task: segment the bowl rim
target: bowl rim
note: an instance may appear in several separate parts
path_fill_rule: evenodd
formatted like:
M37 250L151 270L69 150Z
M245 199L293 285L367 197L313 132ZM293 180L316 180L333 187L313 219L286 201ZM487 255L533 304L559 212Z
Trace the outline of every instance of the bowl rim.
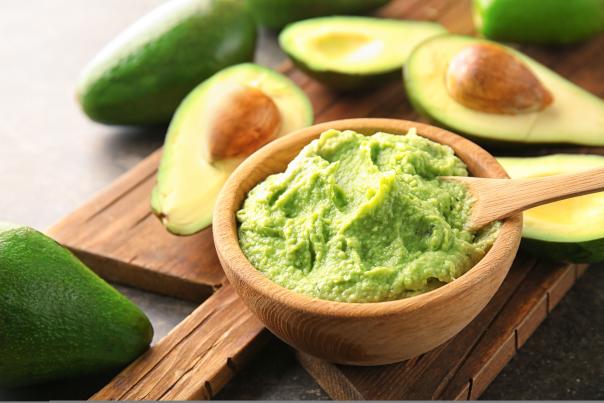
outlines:
M467 154L477 161L483 159L489 166L482 169L491 170L494 178L509 178L504 169L490 153L468 139L444 129L422 123L406 120L379 118L360 118L339 120L322 123L298 130L280 138L262 147L246 159L228 178L218 197L213 214L213 233L216 249L230 283L242 282L251 288L256 294L298 311L309 311L317 315L335 317L373 318L377 316L386 316L419 309L436 301L454 302L456 296L479 283L491 277L490 272L503 269L497 267L497 261L502 260L510 253L516 254L520 240L522 229L522 214L517 214L503 220L499 233L492 246L481 260L460 277L436 289L410 297L394 300L378 302L346 302L334 301L313 297L290 290L274 282L253 266L245 256L239 244L237 233L238 224L235 215L249 190L273 172L268 172L250 186L241 196L241 200L237 200L237 190L259 163L266 160L277 150L291 148L301 142L301 138L305 138L307 144L327 129L364 131L364 130L400 133L406 132L411 128L416 128L418 135L432 139L431 137L443 137L447 139L446 144L453 148L457 156L467 163L456 151L461 148L467 149Z

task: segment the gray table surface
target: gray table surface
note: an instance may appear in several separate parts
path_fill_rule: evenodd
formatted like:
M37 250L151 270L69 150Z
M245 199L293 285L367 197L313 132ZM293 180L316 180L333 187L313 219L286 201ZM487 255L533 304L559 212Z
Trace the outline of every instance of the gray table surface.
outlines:
M16 222L43 230L80 205L159 146L163 142L164 127L149 129L103 126L89 121L81 113L74 98L74 85L81 68L107 42L129 24L162 1L158 0L53 0L2 0L0 4L0 156L0 220ZM587 273L482 396L488 399L604 399L604 270L596 266ZM325 399L329 398L297 363L288 347L275 340L216 397L223 399ZM152 320L156 331L155 342L195 308L192 304L120 286L120 290L142 307ZM85 398L106 380L93 379L73 383L49 385L19 390L0 390L0 399L50 399ZM262 31L257 58L258 63L275 66L284 60L273 35Z

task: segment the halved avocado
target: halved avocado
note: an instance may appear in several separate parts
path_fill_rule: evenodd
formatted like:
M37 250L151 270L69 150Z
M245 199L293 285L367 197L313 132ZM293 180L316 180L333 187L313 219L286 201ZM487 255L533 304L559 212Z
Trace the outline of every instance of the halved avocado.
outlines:
M485 143L570 143L599 146L604 145L604 101L579 87L527 56L513 49L488 41L469 37L452 35L443 35L425 41L413 51L405 66L405 85L410 101L418 111L440 124L458 132L464 133L477 141ZM519 62L532 74L551 97L539 107L516 113L490 113L465 106L453 97L449 91L447 76L451 62L464 51L476 46L481 47L495 47L506 52ZM500 71L503 78L505 70Z
M310 18L329 15L340 15L361 14L383 6L391 0L247 0L248 7L259 23L273 29L280 29L289 23Z
M192 234L210 225L215 201L219 191L234 168L256 149L275 138L313 123L313 110L309 100L302 90L287 78L267 68L253 64L240 64L221 71L198 86L186 97L178 108L169 127L158 172L156 185L152 192L151 205L154 212L170 232L181 235Z
M565 260L580 263L587 263L604 261L604 192L577 197L540 206L524 212L523 247L531 253L554 260ZM604 157L593 155L565 154L556 154L542 157L510 158L497 158L500 163L512 178L534 178L588 170L604 166Z
M338 16L316 18L302 21L289 25L279 36L280 45L297 66L316 79L335 89L347 91L370 87L397 76L401 68L408 58L412 50L421 42L433 36L445 33L446 29L437 23L374 18L368 17L349 17Z

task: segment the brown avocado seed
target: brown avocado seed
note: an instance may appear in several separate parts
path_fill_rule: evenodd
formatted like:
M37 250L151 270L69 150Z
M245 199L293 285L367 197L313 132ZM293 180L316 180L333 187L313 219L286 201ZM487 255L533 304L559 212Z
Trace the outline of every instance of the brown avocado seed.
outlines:
M247 156L276 137L281 125L281 116L278 108L272 99L259 89L244 85L234 84L226 87L215 99L210 99L214 104L209 108L208 135L207 141L210 162L231 158Z
M483 112L499 114L518 114L539 111L550 105L553 101L552 95L542 84L532 71L520 60L501 46L490 44L476 44L464 48L452 58L449 64L446 76L446 86L449 93L457 102L469 108Z

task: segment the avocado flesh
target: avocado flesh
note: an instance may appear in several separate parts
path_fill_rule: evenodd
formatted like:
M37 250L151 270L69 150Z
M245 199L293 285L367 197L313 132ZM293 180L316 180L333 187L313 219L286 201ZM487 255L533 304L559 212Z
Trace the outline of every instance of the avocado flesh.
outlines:
M207 120L207 112L212 103L228 85L236 83L255 87L271 98L278 108L281 118L280 136L312 124L313 118L312 106L303 91L287 78L267 68L253 64L242 64L225 69L204 82L191 92L179 107L169 127L158 172L156 185L152 192L151 203L154 212L170 232L180 235L189 235L201 230L211 224L213 208L219 191L231 172L242 162L243 158L236 158L212 162L208 162L207 141L208 133L204 125Z
M524 212L523 242L524 248L535 254L554 260L568 260L580 263L604 261L604 192L600 192L559 201L534 208ZM533 178L584 171L604 166L604 157L593 155L567 154L556 154L542 157L510 158L500 157L498 161L512 178Z
M0 387L15 387L94 374L102 374L120 369L136 358L146 350L152 338L153 330L149 321L141 310L91 271L73 255L50 238L30 228L12 225L0 224L0 283L2 287L0 304Z
M599 146L604 145L604 101L577 86L525 55L510 48L506 48L525 63L551 93L554 99L552 104L540 111L515 115L506 115L482 112L464 107L450 96L445 85L445 79L449 61L460 51L468 45L491 42L463 36L444 35L427 40L414 50L405 67L405 85L410 101L418 111L444 126L467 135L480 142L531 143L570 143Z
M250 10L258 22L263 25L273 29L280 29L290 23L297 21L321 16L336 15L363 14L386 4L391 0L284 0L247 0L247 4Z
M168 122L182 99L199 83L225 67L252 60L255 48L256 24L241 0L175 0L166 3L142 18L107 45L86 67L82 73L77 86L78 99L85 113L93 120L109 124L152 124Z
M302 21L289 25L279 36L280 45L297 66L316 79L333 88L340 90L354 90L370 87L391 77L396 77L400 69L407 60L413 48L426 39L447 32L442 26L436 23L382 19L367 17L323 17Z
M586 39L604 29L604 0L473 0L473 12L475 24L479 33L485 37L490 39L523 43L552 44L568 44Z

